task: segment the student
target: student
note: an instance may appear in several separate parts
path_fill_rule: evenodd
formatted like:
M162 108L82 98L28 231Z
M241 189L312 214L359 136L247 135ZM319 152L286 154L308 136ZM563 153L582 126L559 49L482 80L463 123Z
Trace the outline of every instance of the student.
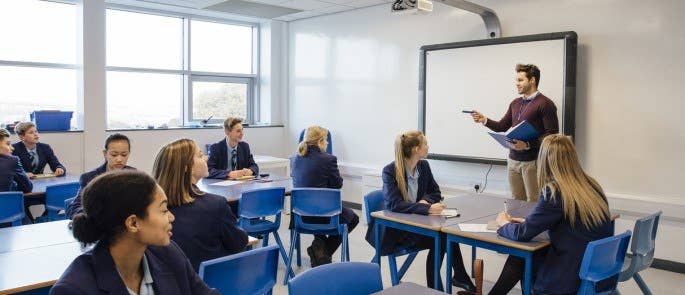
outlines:
M427 215L431 213L440 213L446 207L440 202L442 198L440 190L432 174L429 164L425 159L428 153L428 145L425 136L419 131L409 131L397 137L395 141L395 161L384 167L382 175L384 204L385 208L394 212ZM426 277L428 286L433 288L434 268L434 242L432 238L395 229L387 228L381 238L381 254L390 253L399 246L412 246L416 248L429 249L426 265ZM454 258L452 264L454 275L451 281L453 285L468 290L475 291L475 287L467 274L463 264L461 252L458 244L453 243L451 249ZM372 223L368 228L366 240L375 247L375 227ZM440 257L444 256L444 249L441 249Z
M0 129L0 192L13 191L21 191L25 193L31 192L33 186L28 176L25 172L18 157L12 155L13 148L10 142L10 135L8 131L4 129Z
M236 178L258 174L259 169L253 158L248 144L242 141L243 133L242 119L238 118L229 118L224 121L224 130L226 138L214 144L210 148L210 154L208 162L209 172L209 178L219 179Z
M156 156L153 169L153 174L160 186L168 196L170 210L175 216L173 239L185 253L194 269L198 272L200 263L204 261L240 252L246 247L248 236L244 231L236 226L236 218L229 207L227 200L222 197L200 191L195 185L202 178L208 176L207 159L195 142L189 139L180 139L163 146Z
M95 244L94 248L77 257L65 271L52 288L50 294L56 295L71 294L218 294L215 290L211 290L199 277L179 247L170 240L174 216L167 208L167 198L163 191L150 176L142 172L134 171L114 171L97 177L83 190L84 212L76 215L73 220L73 236L84 245Z
M504 211L497 216L497 223L501 226L498 231L499 235L517 241L529 241L542 232L549 230L551 247L546 248L546 252L536 254L533 267L535 276L533 288L535 294L576 294L580 285L579 270L587 244L592 241L612 236L614 231L606 198L602 189L596 180L586 174L582 168L573 144L569 137L559 134L548 136L543 140L538 158L538 179L543 191L534 210L524 219L511 217ZM522 279L524 271L524 260L514 256L509 256L497 282L489 294L507 294L517 282ZM598 289L602 290L611 286L608 281L598 283Z
M298 152L291 160L291 174L294 187L310 187L340 189L343 184L343 180L339 173L337 163L337 158L325 152L328 144L327 139L327 130L318 126L312 126L307 129L304 140L299 145ZM321 235L316 235L314 240L311 246L307 248L307 252L310 256L311 266L314 267L319 265L331 263L333 254L341 244L343 238L339 235L333 235L329 236ZM343 206L339 221L340 223L344 223L348 225L348 233L353 231L359 222L359 217L350 209ZM303 221L314 223L328 223L330 218L309 218L305 217ZM293 222L291 218L291 227Z
M536 178L536 159L540 147L540 143L546 135L559 133L559 127L557 115L557 109L553 101L538 91L540 80L540 70L537 66L530 64L517 64L515 68L516 74L516 85L518 92L522 96L513 100L501 121L495 121L486 117L475 109L472 114L475 123L479 123L496 132L503 132L525 120L529 123L540 133L540 137L527 142L516 140L510 146L510 152L507 162L508 178L512 195L519 200L537 201L539 193L539 188Z
M108 136L105 142L103 154L106 163L91 171L84 173L80 176L80 185L81 189L87 186L87 184L97 176L109 171L125 169L129 169L136 170L133 167L127 166L127 162L130 155L130 141L128 137L119 133L115 133ZM71 219L78 213L83 212L81 193L79 192L73 202L69 206L66 211L67 217Z
M40 138L35 124L31 122L20 122L15 127L15 132L21 140L13 145L14 148L13 155L19 157L29 177L33 179L35 174L43 174L45 166L49 165L55 176L60 176L66 174L66 168L61 164L50 146L47 144L38 142Z

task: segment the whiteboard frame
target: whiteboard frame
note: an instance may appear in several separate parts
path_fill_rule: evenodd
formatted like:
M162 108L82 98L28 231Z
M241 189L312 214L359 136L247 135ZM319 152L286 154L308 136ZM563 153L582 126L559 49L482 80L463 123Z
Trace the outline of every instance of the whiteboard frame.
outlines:
M501 38L477 40L439 44L425 45L420 48L419 65L419 95L418 120L419 124L418 129L425 134L426 118L426 57L428 52L433 51L459 48L485 46L506 44L553 40L564 40L564 44L565 50L563 66L564 79L563 102L562 110L563 114L563 134L569 135L575 138L575 116L576 94L577 50L577 34L571 30L564 32L559 32ZM464 155L439 154L429 153L428 158L430 159L474 163L478 163L500 165L507 165L506 159L492 158L487 158Z

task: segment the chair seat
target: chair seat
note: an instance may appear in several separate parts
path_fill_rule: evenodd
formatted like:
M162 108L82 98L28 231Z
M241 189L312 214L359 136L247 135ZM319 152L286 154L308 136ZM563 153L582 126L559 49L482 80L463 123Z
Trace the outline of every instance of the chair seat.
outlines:
M254 234L263 234L268 233L273 231L278 226L273 222L268 220L262 219L258 219L256 220L251 220L245 223L242 227L247 233Z
M296 230L300 233L309 234L318 234L335 235L339 235L340 233L337 225L321 224L307 224L306 227L301 227Z

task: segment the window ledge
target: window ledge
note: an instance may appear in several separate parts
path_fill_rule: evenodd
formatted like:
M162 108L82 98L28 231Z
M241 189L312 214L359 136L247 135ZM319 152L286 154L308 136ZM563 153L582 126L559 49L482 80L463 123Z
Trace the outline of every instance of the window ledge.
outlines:
M223 129L223 125L215 125L213 126L196 127L186 126L173 127L161 128L132 128L110 129L105 130L109 132L132 131L152 131L175 130L184 130L207 129ZM281 124L251 124L249 125L242 125L246 128L272 128L285 127Z

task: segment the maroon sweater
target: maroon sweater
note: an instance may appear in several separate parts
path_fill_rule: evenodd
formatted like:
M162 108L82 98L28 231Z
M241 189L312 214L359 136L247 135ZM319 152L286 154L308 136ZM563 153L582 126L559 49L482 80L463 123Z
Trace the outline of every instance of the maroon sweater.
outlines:
M529 150L518 151L510 149L509 159L520 161L531 161L536 160L540 146L543 137L550 134L554 134L559 132L559 126L557 114L557 109L553 101L542 94L538 92L538 95L531 101L527 101L520 97L513 100L510 105L506 113L500 121L496 121L488 119L485 126L496 132L503 132L525 120L533 126L541 135L539 138L531 141Z

